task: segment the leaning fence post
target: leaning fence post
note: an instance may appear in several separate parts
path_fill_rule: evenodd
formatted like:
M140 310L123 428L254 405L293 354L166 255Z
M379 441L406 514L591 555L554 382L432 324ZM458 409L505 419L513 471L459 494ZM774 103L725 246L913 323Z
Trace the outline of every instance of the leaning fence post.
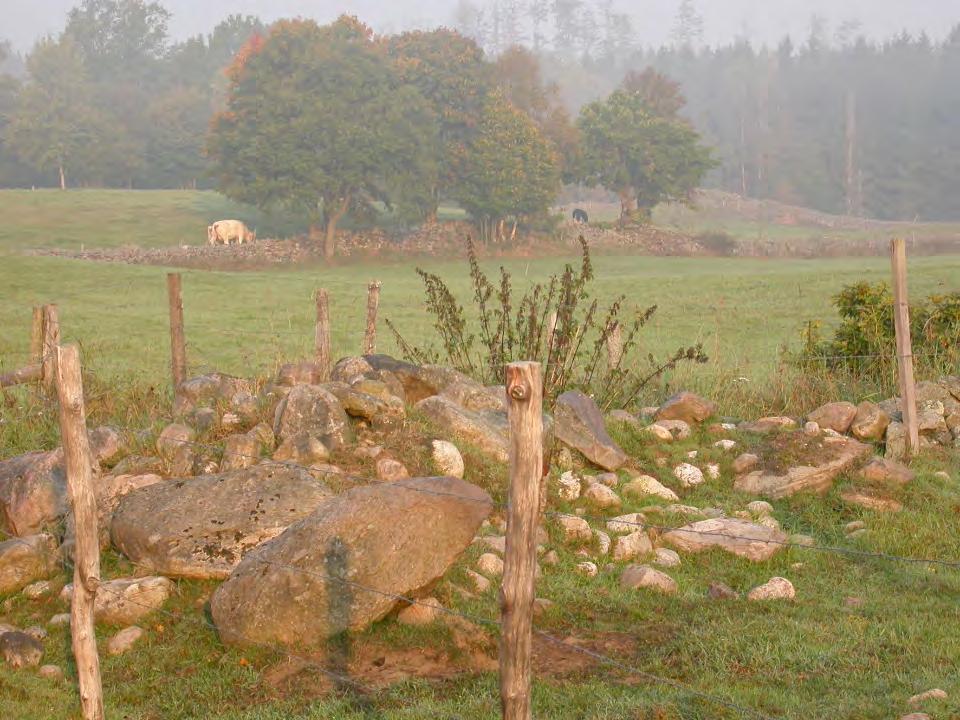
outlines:
M536 531L539 508L539 496L543 451L542 396L541 365L534 362L517 362L507 365L505 375L510 433L510 482L504 572L500 596L501 610L500 673L502 716L504 720L531 720L531 662L533 606L535 594L536 548Z
M186 380L187 368L184 327L181 277L180 273L168 273L167 278L170 326L171 360L173 385L175 398L179 391L180 385Z
M316 308L315 342L316 354L316 364L320 371L322 381L329 380L331 369L330 338L329 301L327 290L322 288L317 290L315 298Z
M893 277L894 301L894 314L899 375L899 380L903 419L907 434L907 450L911 457L919 453L919 435L912 347L909 313L907 283L906 251L904 238L896 238L891 241L891 258Z
M30 349L30 364L42 365L44 350L43 346L44 340L44 311L43 306L34 306L32 313L31 338Z
M371 281L368 285L367 312L366 328L363 349L363 355L373 355L376 351L376 322L380 295L380 291L382 283L379 281Z
M43 387L50 395L56 391L56 365L57 359L56 354L60 341L60 332L58 308L54 303L43 306L43 328L42 357L41 362Z
M65 461L68 489L75 520L74 576L71 606L71 628L72 646L77 668L83 720L103 720L104 712L100 671L94 628L94 609L96 595L100 580L100 565L96 502L92 488L92 461L87 432L79 352L76 344L57 348L56 383L59 400L59 418Z

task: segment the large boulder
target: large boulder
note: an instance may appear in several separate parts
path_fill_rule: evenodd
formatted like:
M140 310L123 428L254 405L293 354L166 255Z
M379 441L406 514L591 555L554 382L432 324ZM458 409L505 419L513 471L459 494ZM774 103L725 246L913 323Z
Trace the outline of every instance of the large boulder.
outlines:
M50 451L28 453L0 461L0 529L15 535L27 535L36 534L46 525L63 517L69 508L65 468L62 448ZM121 441L118 433L109 427L98 427L88 432L92 458L91 467L95 477L100 475L100 462L112 460L121 451Z
M627 455L610 437L605 429L603 416L595 402L581 391L568 391L559 396L555 404L554 414L556 438L570 447L579 451L590 461L606 470L615 471L625 464L628 459Z
M113 516L111 535L114 545L137 565L162 575L198 578L226 578L248 551L265 541L277 536L293 523L310 514L332 495L326 486L303 469L271 463L222 474L156 484L130 493L122 498Z
M359 630L384 617L397 605L398 596L423 597L469 545L492 508L492 501L482 489L456 478L436 477L400 481L394 484L357 487L330 501L274 539L249 554L211 598L211 611L222 640L229 644L274 644L314 647L342 630Z
M318 439L328 448L335 449L354 442L354 434L346 413L337 398L325 387L314 385L298 385L293 388L280 403L276 410L274 425L274 433L281 442L294 435L305 433Z
M852 468L873 451L871 446L849 438L842 438L827 446L829 451L822 460L812 465L803 465L790 468L784 473L769 473L759 469L740 476L735 481L734 488L739 491L776 499L787 497L801 491L808 490L822 493L828 490L838 475Z
M699 553L714 547L755 562L767 560L783 548L789 536L779 530L744 520L729 518L718 518L695 522L664 534L661 540L682 552Z
M15 535L24 536L38 533L44 526L62 517L69 508L64 461L62 448L51 451L28 453L0 462L0 528Z
M462 407L451 399L444 396L435 395L424 399L417 403L415 408L435 423L440 428L449 433L452 438L466 442L476 447L497 461L509 462L509 425L506 413L494 411L473 411Z
M655 420L681 420L691 425L703 422L716 412L716 405L711 401L705 399L691 392L685 391L676 394L664 402L658 409L655 415Z
M32 582L49 577L57 569L57 545L54 538L46 533L19 538L14 538L0 543L0 595L18 591Z

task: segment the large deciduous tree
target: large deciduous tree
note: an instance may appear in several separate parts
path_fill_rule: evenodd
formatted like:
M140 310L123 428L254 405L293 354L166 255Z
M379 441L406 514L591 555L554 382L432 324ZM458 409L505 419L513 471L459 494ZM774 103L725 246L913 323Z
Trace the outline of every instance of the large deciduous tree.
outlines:
M282 21L273 26L265 38L254 38L238 56L229 72L228 109L216 116L207 145L223 192L231 197L264 207L283 206L306 212L316 224L323 219L325 257L334 256L337 223L352 209L359 210L377 201L390 205L405 198L409 187L428 187L435 184L436 121L427 103L415 88L403 85L381 46L374 41L371 31L353 18L344 17L324 28L311 21Z
M433 198L427 219L434 219L441 196L452 197L463 180L457 173L454 158L461 154L475 133L492 81L491 67L485 62L483 52L476 42L452 30L440 29L431 31L411 31L386 39L386 45L402 82L417 89L430 105L437 119L439 136L439 185L428 189Z
M96 163L108 137L108 121L92 104L91 88L83 60L76 46L68 39L59 42L44 40L37 45L27 60L29 79L20 91L5 133L7 143L23 161L39 172L56 171L61 190L67 187L68 175L75 167L89 178L88 169Z
M578 123L581 134L581 176L585 183L602 186L618 194L621 200L621 224L639 217L649 220L650 210L663 201L686 201L713 165L710 150L701 144L699 135L690 125L681 120L658 116L656 110L648 105L643 93L618 90L604 100L595 102L583 108Z
M559 190L560 176L557 157L551 143L545 139L529 116L512 106L497 90L487 100L476 135L455 162L463 179L458 189L457 200L478 224L481 236L488 241L499 241L508 237L505 228L507 220L513 219L513 230L508 234L512 237L520 220L545 213Z

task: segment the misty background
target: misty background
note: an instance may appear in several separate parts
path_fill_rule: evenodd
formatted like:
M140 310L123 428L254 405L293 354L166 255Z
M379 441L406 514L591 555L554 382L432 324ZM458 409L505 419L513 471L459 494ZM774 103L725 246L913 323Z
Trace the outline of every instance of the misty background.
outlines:
M0 9L0 187L216 188L207 153L210 122L225 106L228 68L238 51L280 17L307 16L323 23L350 12L381 34L383 42L411 28L451 27L476 44L494 84L507 93L512 103L534 119L562 155L576 152L577 122L584 107L613 93L630 74L653 69L679 88L678 116L695 128L717 161L703 182L705 187L853 216L927 221L960 219L960 7L952 0L723 0L424 0L319 2L304 0L163 0L158 4L108 0L3 0ZM510 58L515 46L527 48L530 57ZM578 194L582 178L567 177Z
M758 44L777 44L785 34L797 40L807 35L813 15L822 18L830 29L852 21L858 21L866 38L883 39L904 31L913 35L925 33L935 40L943 38L960 18L960 6L953 0L701 0L696 6L704 21L704 42L710 45L724 44L742 36ZM392 32L454 24L460 0L167 0L163 3L173 14L169 27L173 38L180 39L206 32L229 14L253 14L267 23L282 17L302 16L328 23L344 13L357 15L379 32ZM10 41L17 50L28 50L38 37L61 31L74 0L3 0L0 36ZM668 41L680 0L615 0L610 3L615 11L630 15L637 44L658 46Z

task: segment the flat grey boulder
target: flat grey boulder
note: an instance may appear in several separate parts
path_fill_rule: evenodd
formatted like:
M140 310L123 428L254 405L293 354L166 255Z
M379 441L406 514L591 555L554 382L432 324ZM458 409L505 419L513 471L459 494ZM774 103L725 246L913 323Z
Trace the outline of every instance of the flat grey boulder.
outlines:
M57 568L57 543L53 536L46 534L39 534L0 542L0 595L16 592L35 581L50 577Z
M354 434L346 413L336 396L324 387L316 385L296 385L290 391L277 406L273 430L276 436L281 442L292 436L302 433L318 438L328 449L336 449L353 442Z
M835 478L842 473L851 469L873 452L873 447L850 438L839 438L828 446L829 452L817 463L789 468L784 474L769 473L761 469L748 473L737 478L734 484L736 490L773 499L781 499L802 491L825 492L831 487Z
M660 540L682 552L699 553L713 548L717 548L755 562L765 561L782 549L787 540L788 536L780 530L743 520L730 518L717 518L695 522L664 534Z
M692 425L703 422L716 412L716 404L689 391L684 391L674 395L663 403L657 410L654 419L658 421L663 420L680 420Z
M265 541L274 538L295 522L307 516L331 497L330 489L303 469L272 463L263 464L223 474L160 483L132 491L121 499L113 515L111 535L114 546L140 567L162 575L205 579L227 577L248 551Z
M94 617L96 621L112 625L130 625L162 607L170 597L174 589L174 583L166 577L147 576L135 578L120 578L102 581L98 588L94 604ZM64 587L60 595L63 600L72 603L74 587L72 583Z
M435 423L453 439L464 441L476 447L499 462L509 462L509 423L505 412L489 410L483 411L475 411L464 408L448 397L436 395L422 400L414 407Z
M328 637L348 629L357 631L386 616L398 604L398 596L424 597L434 583L442 577L471 542L493 505L489 495L478 487L448 476L397 481L388 485L373 485L354 488L326 503L278 537L249 553L211 598L211 614L223 641L230 645L263 644L311 647L322 644Z
M558 397L554 409L554 427L555 437L568 446L581 452L588 460L608 471L614 471L624 465L628 459L627 455L610 437L605 429L603 416L595 402L581 391L568 391Z

